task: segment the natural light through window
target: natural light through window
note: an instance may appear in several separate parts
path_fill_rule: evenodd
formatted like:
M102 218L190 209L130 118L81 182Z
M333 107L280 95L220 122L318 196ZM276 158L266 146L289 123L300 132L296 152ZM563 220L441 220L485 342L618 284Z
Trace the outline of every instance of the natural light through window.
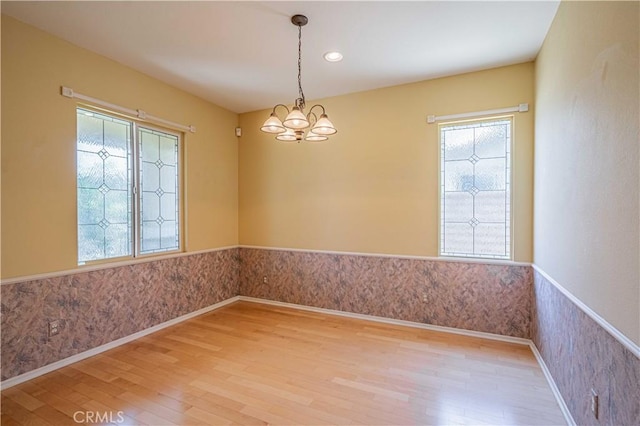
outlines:
M137 123L89 110L77 108L77 193L78 215L78 260L80 264L91 261L135 256L145 254L180 250L179 148L180 135L141 126Z
M441 165L440 206L440 255L445 256L478 257L484 258L511 259L511 163L512 117L500 117L493 119L440 124Z

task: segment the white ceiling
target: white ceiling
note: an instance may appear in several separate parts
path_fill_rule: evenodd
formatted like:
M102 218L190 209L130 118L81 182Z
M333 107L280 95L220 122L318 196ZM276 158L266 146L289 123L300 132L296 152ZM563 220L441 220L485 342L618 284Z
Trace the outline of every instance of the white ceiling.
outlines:
M305 97L315 99L529 61L536 57L558 7L559 1L456 2L452 1L299 1L251 2L247 1L99 2L86 1L48 2L1 2L2 12L80 46L96 52L238 113L268 108L277 103L292 103L297 94L297 27L290 23L290 16L300 13L309 17L309 24L302 29L302 80ZM321 56L328 50L339 50L345 57L341 63L327 63Z

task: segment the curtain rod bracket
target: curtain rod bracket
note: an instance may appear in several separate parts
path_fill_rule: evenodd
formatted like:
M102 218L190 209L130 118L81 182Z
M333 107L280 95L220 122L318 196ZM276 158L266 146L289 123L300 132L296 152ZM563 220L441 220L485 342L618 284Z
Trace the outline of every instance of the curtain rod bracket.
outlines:
M75 97L74 96L74 92L73 89L63 86L61 88L61 94L66 97L71 98Z

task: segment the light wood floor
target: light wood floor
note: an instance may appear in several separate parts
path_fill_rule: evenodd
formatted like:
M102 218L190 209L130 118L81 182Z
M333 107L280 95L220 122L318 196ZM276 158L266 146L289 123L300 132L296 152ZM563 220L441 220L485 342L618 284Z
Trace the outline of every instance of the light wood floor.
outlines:
M332 425L353 424L377 425L434 424L549 425L564 424L563 416L529 348L522 345L498 342L246 302L238 302L11 388L2 392L2 425L63 425L85 423L105 423L134 425L241 424Z

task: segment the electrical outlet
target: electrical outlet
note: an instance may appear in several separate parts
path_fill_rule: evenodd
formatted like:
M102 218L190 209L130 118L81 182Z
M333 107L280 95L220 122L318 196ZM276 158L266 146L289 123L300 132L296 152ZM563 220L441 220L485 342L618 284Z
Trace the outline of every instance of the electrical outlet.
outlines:
M426 293L423 293L422 296L422 302L426 302L424 303L428 302L428 298Z
M599 415L599 400L598 395L595 390L592 387L591 392L591 411L595 418L596 419L598 419Z
M263 275L263 283L266 283L264 284L268 283L268 280L266 274L264 277Z
M58 334L60 330L60 324L59 320L53 320L48 323L48 336L50 337L54 336Z

